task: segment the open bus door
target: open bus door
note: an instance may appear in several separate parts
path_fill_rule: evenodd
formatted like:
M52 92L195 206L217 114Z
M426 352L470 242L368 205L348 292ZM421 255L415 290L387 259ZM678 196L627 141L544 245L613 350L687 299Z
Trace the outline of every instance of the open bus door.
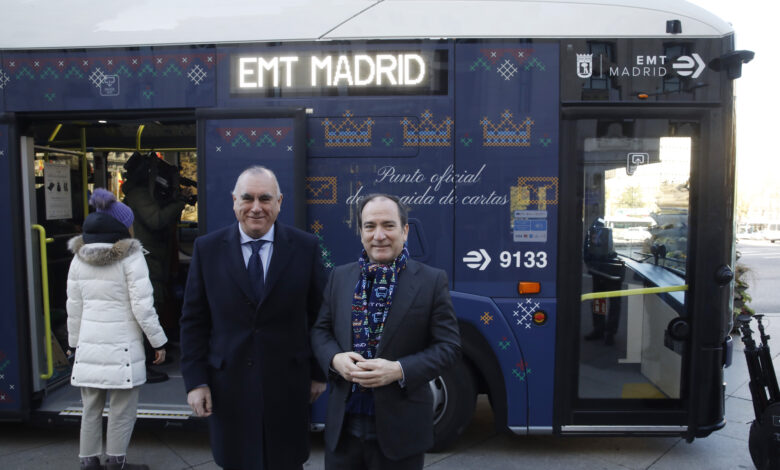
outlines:
M17 177L11 182L14 205L19 213L7 219L21 221L15 229L19 232L16 247L18 274L15 279L21 299L15 308L21 320L7 331L24 343L19 349L18 361L27 377L21 381L26 388L21 394L28 404L22 408L27 415L19 417L50 424L78 424L82 410L80 390L69 385L71 367L64 353L68 346L66 320L67 276L72 256L67 246L69 240L80 233L87 206L88 187L109 187L123 197L117 185L123 180L120 174L123 162L141 142L140 134L146 124L149 144L179 159L175 152L195 152L195 123L185 115L159 116L160 122L129 116L117 116L107 127L94 116L55 116L28 116L20 121L20 146L15 159ZM138 417L161 419L169 423L180 423L191 415L178 371L175 344L169 350L173 363L165 367L171 379L143 387L139 400ZM130 146L127 136L132 133L134 146Z
M21 136L19 140L19 178L16 190L21 200L21 227L24 239L18 244L24 270L19 284L26 284L24 304L28 307L17 309L25 314L25 327L19 325L18 333L28 331L29 349L19 357L29 359L31 408L38 408L54 390L68 390L71 366L65 354L67 347L66 314L66 282L71 256L67 248L68 239L79 234L86 208L85 192L87 175L84 153L66 150L46 151L43 159L36 159L36 142L32 136Z
M729 323L729 280L722 270L731 260L709 257L707 247L728 244L728 230L712 229L731 225L730 192L722 188L723 175L733 163L726 148L709 148L710 134L722 135L714 112L695 110L615 112L606 109L595 111L578 110L565 115L566 146L563 159L564 201L570 201L562 218L562 232L571 234L561 245L561 256L578 269L561 270L562 284L571 288L560 296L571 316L559 333L559 344L571 345L561 353L559 365L558 417L561 434L617 434L680 435L689 438L702 437L723 426L723 369ZM643 242L638 244L615 239L603 221L622 209L644 210L655 220Z
M31 373L38 375L42 373L40 367L30 370L28 359L29 346L26 335L19 332L27 331L28 318L24 309L24 268L22 252L19 248L23 243L22 227L18 224L5 223L0 225L0 256L4 261L0 270L0 296L3 300L2 314L0 314L0 420L18 420L26 417L30 407L29 378ZM7 118L0 116L0 187L4 193L0 197L0 218L5 221L20 220L20 198L18 180L18 152L15 121L11 115Z
M70 258L66 253L67 240L76 233L83 217L83 196L79 170L74 170L70 161L76 152L60 151L57 158L35 160L35 143L32 137L20 136L15 118L0 121L0 185L6 193L0 200L0 217L13 223L4 224L0 234L3 251L4 267L0 270L3 310L0 320L0 419L20 420L29 418L31 410L39 406L48 393L69 383L70 366L64 353L67 343L65 324L65 285Z

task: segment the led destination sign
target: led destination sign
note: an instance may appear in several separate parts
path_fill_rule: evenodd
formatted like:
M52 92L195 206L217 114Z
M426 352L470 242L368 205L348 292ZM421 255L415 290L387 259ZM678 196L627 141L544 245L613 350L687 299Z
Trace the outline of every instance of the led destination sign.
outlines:
M446 51L369 51L357 53L291 53L274 55L245 53L231 55L231 92L235 94L259 94L270 96L289 94L348 94L352 95L371 94L435 94L446 93Z

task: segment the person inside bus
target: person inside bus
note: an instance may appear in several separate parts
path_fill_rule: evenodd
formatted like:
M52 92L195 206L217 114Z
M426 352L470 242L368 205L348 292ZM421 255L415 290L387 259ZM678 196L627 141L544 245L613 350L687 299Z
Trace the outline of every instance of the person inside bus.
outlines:
M82 234L69 240L69 248L75 254L68 273L66 302L69 347L76 350L70 385L81 388L83 411L80 434L79 453L82 469L96 470L101 468L102 442L102 418L106 395L110 391L106 441L106 470L147 470L147 465L132 465L124 460L134 426L140 386L146 382L145 356L142 338L145 334L155 349L155 364L164 361L167 339L154 309L152 289L141 243L132 237L133 212L128 206L116 200L113 194L99 187L93 193L89 203L97 209L85 219Z
M373 469L423 469L425 451L433 445L433 398L428 383L458 359L461 350L459 330L449 291L446 273L410 259L406 243L409 229L407 210L395 195L374 194L365 197L358 206L358 223L363 249L358 261L335 268L325 289L322 308L312 331L312 346L323 370L328 371L330 388L325 429L325 466L326 470Z
M301 470L309 454L309 432L310 404L326 389L325 378L311 354L309 331L319 310L325 278L319 242L315 236L277 221L282 203L282 194L274 172L264 167L255 165L238 175L233 192L233 209L238 222L196 238L185 290L180 335L182 376L188 393L188 402L196 416L208 417L211 446L216 464L227 469Z
M585 237L584 252L584 258L593 282L593 292L604 292L621 290L626 267L613 249L612 233L610 228L606 227L604 219L599 217L591 224ZM605 299L593 299L592 314L593 330L584 337L587 341L602 340L608 345L614 345L614 337L617 332L622 304L622 297L618 296ZM605 300L608 307L604 312Z
M177 169L153 155L145 155L135 152L125 164L125 181L122 187L125 203L132 209L136 216L133 225L135 236L148 252L146 259L154 292L154 303L164 329L169 337L174 338L178 337L178 315L173 307L172 278L178 264L176 240L176 228L189 195L179 190ZM149 383L161 382L168 379L167 373L152 368L147 362L147 379ZM145 346L149 357L151 346L146 342Z

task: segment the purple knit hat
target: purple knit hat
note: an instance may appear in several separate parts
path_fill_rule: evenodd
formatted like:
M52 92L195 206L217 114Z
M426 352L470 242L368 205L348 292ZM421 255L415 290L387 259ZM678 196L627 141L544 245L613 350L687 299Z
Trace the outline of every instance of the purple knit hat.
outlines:
M134 215L132 209L123 203L116 200L115 196L110 192L102 188L95 188L89 202L92 206L96 208L96 212L100 213L104 213L111 216L119 221L129 229L133 225Z

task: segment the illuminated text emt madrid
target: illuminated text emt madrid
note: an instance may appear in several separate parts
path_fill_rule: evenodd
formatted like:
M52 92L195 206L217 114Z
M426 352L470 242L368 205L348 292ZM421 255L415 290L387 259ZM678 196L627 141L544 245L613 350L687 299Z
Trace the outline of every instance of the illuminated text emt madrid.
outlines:
M309 60L310 70L310 86L412 86L421 84L425 78L426 70L425 59L418 53L402 53L400 54L371 54L311 56ZM294 69L301 60L300 56L276 56L271 58L257 57L239 57L238 62L239 89L269 87L267 82L269 77L271 86L277 88L283 80L285 88L297 86L294 82L296 75ZM324 83L319 83L319 79L324 73Z

